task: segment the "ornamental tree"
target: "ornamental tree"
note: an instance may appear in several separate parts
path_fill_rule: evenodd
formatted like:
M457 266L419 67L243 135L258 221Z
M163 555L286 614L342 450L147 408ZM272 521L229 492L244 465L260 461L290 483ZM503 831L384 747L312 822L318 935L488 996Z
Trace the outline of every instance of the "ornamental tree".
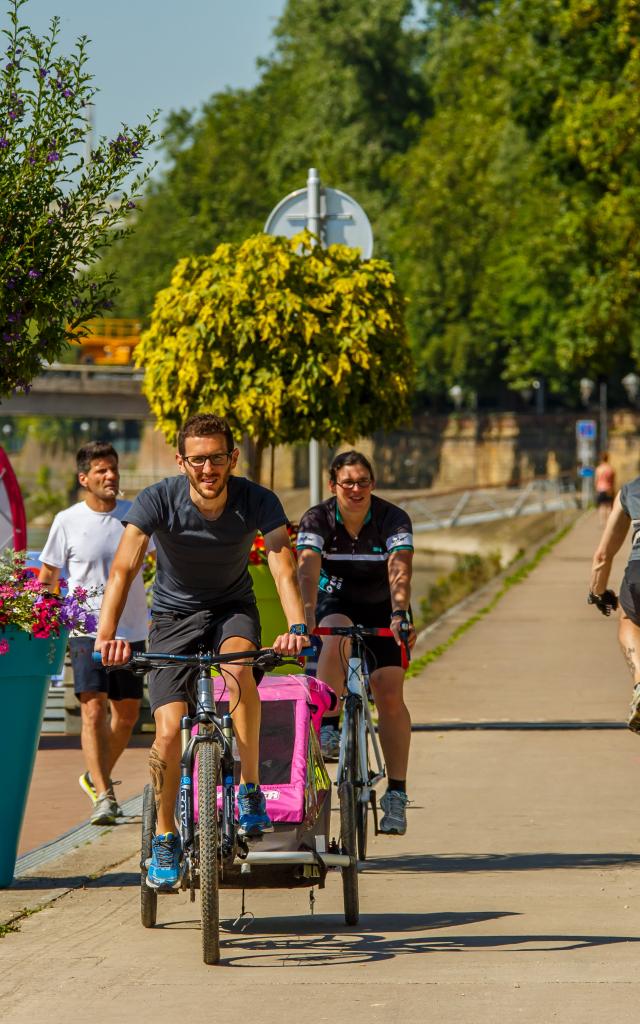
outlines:
M109 307L115 288L112 274L99 273L90 279L84 272L110 243L131 229L123 223L152 167L141 167L144 150L153 142L153 119L132 129L123 124L116 139L101 138L89 155L85 153L88 126L86 114L96 90L86 69L86 37L79 38L71 57L58 53L59 18L52 18L48 33L39 39L20 19L20 10L28 0L10 0L8 11L9 27L1 29L6 41L0 74L0 330L3 358L0 373L0 398L16 390L27 389L46 361L57 359L70 343L86 333L86 322ZM118 192L128 179L132 184Z
M254 478L258 479L262 452L266 445L301 442L316 438L331 443L394 427L406 419L414 371L404 325L404 301L388 262L375 259L361 261L356 250L336 245L323 250L307 231L290 240L257 233L241 244L221 244L212 255L180 259L173 272L170 286L157 294L150 325L136 349L136 363L145 367L144 391L162 432L173 443L183 420L200 410L227 416L237 430L255 441Z

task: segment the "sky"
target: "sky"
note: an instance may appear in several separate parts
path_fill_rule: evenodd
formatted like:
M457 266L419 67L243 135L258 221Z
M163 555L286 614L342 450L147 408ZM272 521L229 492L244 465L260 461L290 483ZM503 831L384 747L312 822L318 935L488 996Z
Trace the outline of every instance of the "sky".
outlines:
M211 95L226 88L250 87L258 81L256 58L268 56L272 48L271 33L285 6L285 0L29 0L21 10L21 20L40 36L45 31L53 14L60 17L60 49L68 54L78 36L85 35L90 39L88 69L100 91L96 98L94 120L97 135L117 135L121 122L135 126L157 107L162 112L158 124L171 109L198 108ZM0 24L6 28L6 0L0 0Z

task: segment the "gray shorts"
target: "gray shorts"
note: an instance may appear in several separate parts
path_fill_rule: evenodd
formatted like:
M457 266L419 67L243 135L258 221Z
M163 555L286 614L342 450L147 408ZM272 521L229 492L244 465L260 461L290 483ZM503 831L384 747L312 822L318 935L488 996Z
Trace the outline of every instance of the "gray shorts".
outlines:
M620 604L625 614L635 625L640 626L640 560L634 559L628 563L620 588L619 595Z
M227 638L237 636L247 641L247 646L261 647L261 632L259 615L256 604L249 603L225 609L199 611L184 617L173 613L153 613L148 646L149 653L195 654L201 647L218 654L221 645ZM149 697L151 712L166 704L182 701L187 703L192 714L195 709L197 678L197 669L187 666L171 666L152 669L149 675ZM258 683L264 673L253 670Z
M81 693L96 692L105 693L110 700L115 701L126 699L141 699L143 695L143 680L127 669L107 669L92 660L95 642L93 637L79 637L69 639L70 657L74 680L74 693L79 697ZM145 641L131 642L132 650L139 652L145 652Z

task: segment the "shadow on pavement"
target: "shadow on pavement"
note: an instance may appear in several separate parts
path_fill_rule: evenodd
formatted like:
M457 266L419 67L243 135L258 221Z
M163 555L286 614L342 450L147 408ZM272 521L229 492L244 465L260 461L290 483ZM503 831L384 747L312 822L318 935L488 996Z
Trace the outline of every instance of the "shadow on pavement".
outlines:
M540 852L536 853L433 855L419 854L367 860L361 868L363 872L389 871L428 872L455 872L518 871L587 868L640 863L640 855L633 853L562 853Z
M96 878L85 875L43 876L26 876L15 879L10 888L17 891L69 889L82 888L110 888L140 885L140 873L128 872L108 872Z
M335 924L321 915L301 923L287 919L270 919L253 921L247 931L223 937L222 959L228 966L245 967L338 966L387 960L400 956L429 953L455 953L488 950L509 953L557 953L630 942L640 942L640 937L579 934L521 934L423 935L418 933L455 927L472 926L487 921L515 915L508 912L487 912L422 915L365 915L355 928Z

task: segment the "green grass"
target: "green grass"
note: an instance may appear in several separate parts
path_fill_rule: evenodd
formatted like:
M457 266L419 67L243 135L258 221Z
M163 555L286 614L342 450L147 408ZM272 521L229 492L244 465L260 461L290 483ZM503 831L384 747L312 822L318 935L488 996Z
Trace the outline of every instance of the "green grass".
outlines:
M546 543L541 546L531 560L521 566L503 580L503 584L490 601L476 613L456 628L447 640L432 649L422 656L412 661L406 673L407 678L414 677L428 665L436 660L450 648L474 625L491 612L510 589L525 580L541 561L572 529L573 522L563 528Z

